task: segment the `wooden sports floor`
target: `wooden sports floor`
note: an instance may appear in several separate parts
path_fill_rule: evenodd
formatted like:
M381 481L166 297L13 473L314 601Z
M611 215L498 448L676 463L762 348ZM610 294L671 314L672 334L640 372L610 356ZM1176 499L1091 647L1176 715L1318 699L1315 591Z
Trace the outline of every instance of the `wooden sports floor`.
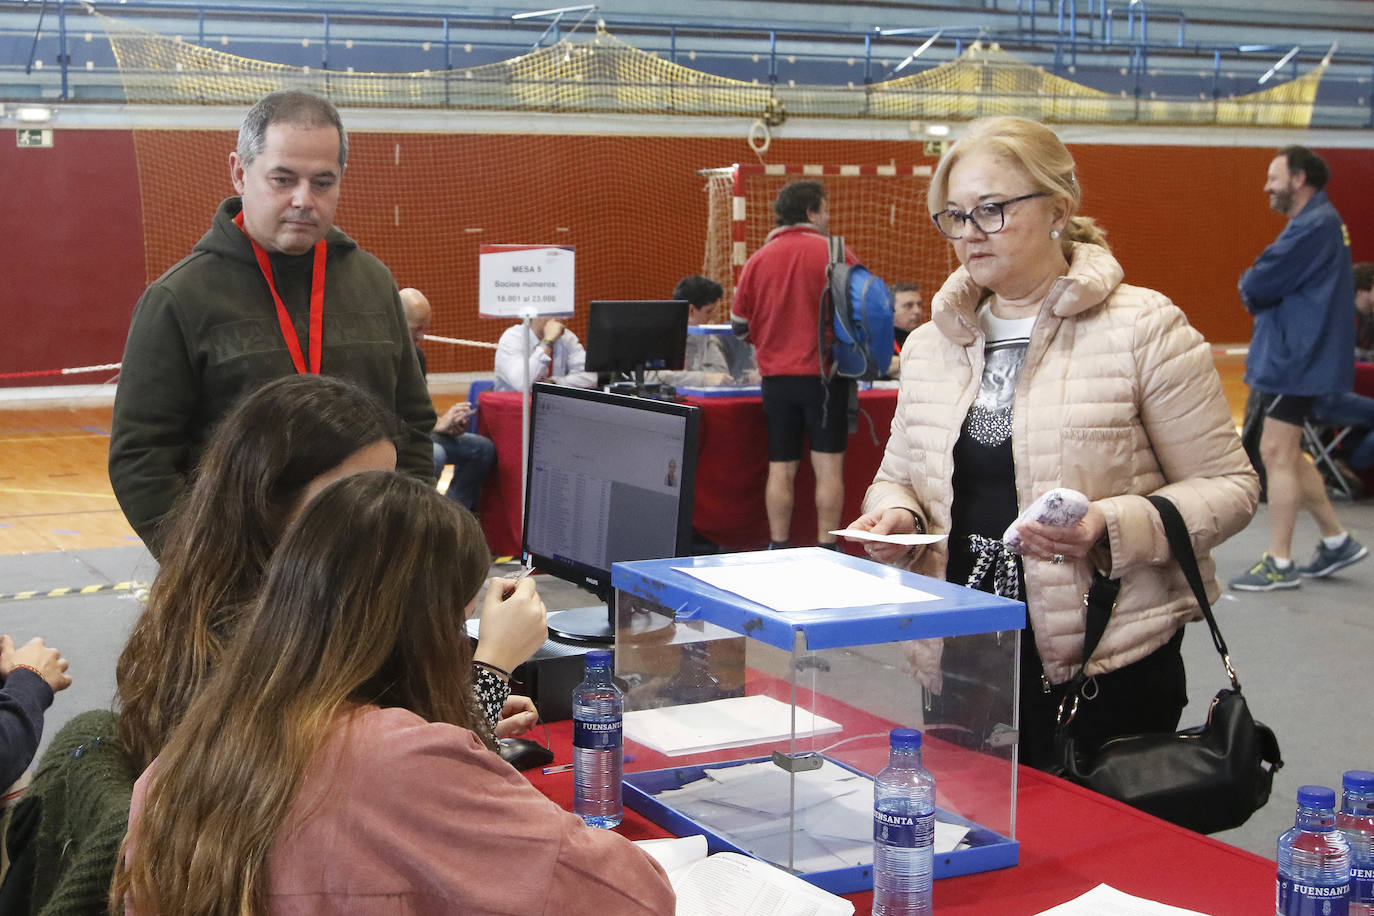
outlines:
M105 470L112 410L108 404L97 406L71 405L48 401L26 407L23 402L0 402L0 554L9 555L124 546L140 543L118 508ZM1216 360L1234 417L1239 425L1247 390L1242 381L1243 357L1219 354ZM445 397L441 407L455 398Z

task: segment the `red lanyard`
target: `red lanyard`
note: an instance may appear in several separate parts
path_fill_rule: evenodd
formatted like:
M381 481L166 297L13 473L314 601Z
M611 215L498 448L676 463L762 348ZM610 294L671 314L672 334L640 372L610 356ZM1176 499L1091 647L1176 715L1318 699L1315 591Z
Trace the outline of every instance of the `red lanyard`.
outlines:
M320 374L321 368L325 265L327 250L326 242L322 239L315 244L310 298L309 329L309 374ZM282 300L275 287L272 267L267 253L244 229L244 213L240 212L233 220L248 238L274 301L282 336L298 373L305 374L307 370L298 335Z

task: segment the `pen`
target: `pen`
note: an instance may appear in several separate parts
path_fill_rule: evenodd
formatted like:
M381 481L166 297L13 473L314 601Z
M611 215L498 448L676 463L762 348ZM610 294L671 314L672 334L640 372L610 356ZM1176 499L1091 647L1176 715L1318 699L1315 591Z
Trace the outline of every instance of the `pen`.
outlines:
M517 577L505 579L502 585L502 593L503 599L510 597L514 592L519 583L534 572L533 565L528 565L523 567Z

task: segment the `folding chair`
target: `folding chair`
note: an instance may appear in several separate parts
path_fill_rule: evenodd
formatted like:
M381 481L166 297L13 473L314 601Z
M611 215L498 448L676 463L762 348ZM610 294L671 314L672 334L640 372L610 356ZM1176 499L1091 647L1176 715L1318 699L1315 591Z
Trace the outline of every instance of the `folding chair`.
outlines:
M1303 447L1313 458L1314 462L1326 481L1329 489L1348 500L1353 500L1357 495L1350 481L1337 464L1335 452L1354 427L1350 426L1327 426L1304 420L1303 429Z

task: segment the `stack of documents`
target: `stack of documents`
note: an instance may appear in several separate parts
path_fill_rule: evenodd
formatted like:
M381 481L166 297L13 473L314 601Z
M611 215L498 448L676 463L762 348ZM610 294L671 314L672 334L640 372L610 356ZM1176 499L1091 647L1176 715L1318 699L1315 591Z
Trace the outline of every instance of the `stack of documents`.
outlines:
M815 887L796 877L771 865L733 853L723 852L708 856L705 836L697 835L682 838L636 841L638 846L658 861L664 868L677 896L676 916L778 916L852 916L855 907L848 900Z
M793 736L794 721L790 705L763 694L668 707L632 711L624 715L624 735L626 739L641 744L668 757L787 740ZM842 725L797 707L795 719L795 737L802 738L839 732Z

